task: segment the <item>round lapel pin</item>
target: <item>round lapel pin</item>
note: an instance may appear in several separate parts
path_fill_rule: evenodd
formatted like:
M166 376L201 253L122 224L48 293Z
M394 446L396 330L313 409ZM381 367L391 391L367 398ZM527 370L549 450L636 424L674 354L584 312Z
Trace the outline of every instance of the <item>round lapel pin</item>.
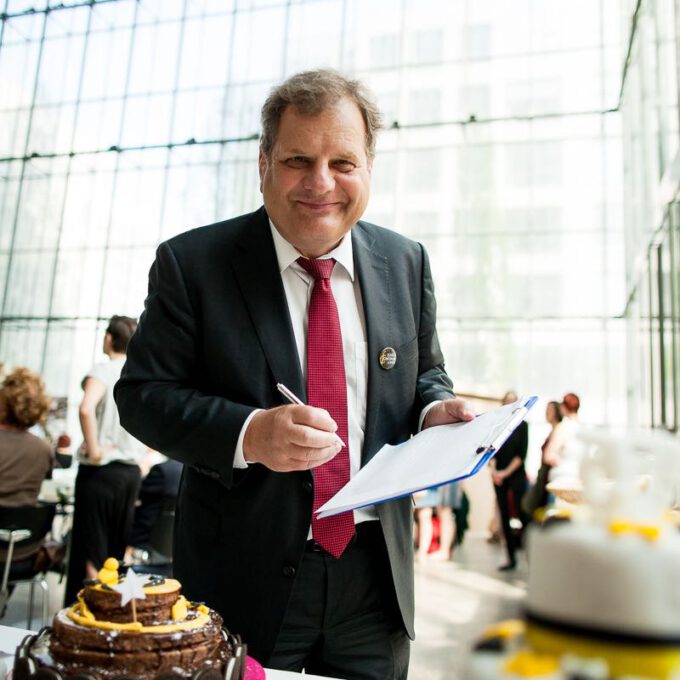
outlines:
M379 362L381 367L386 370L393 368L396 363L397 357L396 351L391 347L386 347L380 352L379 357Z

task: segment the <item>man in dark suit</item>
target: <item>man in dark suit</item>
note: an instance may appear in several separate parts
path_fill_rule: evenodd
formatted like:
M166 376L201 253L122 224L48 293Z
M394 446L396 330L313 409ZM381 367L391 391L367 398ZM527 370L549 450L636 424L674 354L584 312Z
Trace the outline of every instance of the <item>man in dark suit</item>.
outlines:
M420 428L474 417L463 401L454 397L435 331L435 303L428 259L422 245L361 220L368 198L376 135L381 116L361 84L328 70L297 74L272 91L263 108L259 169L264 206L257 212L181 234L160 245L150 273L149 294L116 394L122 425L150 446L185 463L176 517L175 569L188 597L205 601L220 612L227 626L246 640L251 653L266 666L346 678L405 680L408 666L409 639L413 637L412 505L408 497L350 513L341 547L328 547L328 530L311 517L333 467L341 462L350 477L385 444L405 441ZM328 344L340 343L342 389L335 390L345 407L316 398L325 344L316 342L319 324L313 296L330 294L336 326L342 330ZM310 405L286 405L276 384L283 383ZM330 274L309 273L331 256ZM329 383L338 379L337 365L327 375ZM325 353L330 366L337 353Z

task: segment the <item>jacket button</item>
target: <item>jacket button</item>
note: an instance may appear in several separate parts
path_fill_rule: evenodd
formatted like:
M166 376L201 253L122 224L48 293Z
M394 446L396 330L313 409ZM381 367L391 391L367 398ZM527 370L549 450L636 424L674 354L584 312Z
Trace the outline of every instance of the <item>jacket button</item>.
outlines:
M309 492L313 492L313 484L311 481L307 480L303 482L302 486L305 491Z
M287 565L282 569L284 576L288 577L292 577L295 575L296 571L294 567L289 565Z

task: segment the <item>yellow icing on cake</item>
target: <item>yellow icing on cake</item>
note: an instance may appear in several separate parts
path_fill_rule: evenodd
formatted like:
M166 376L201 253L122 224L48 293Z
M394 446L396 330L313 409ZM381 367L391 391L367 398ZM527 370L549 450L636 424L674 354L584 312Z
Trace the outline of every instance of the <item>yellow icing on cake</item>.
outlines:
M183 620L186 619L187 613L188 613L187 602L184 596L180 596L172 607L171 614L173 621Z
M632 533L634 530L634 525L631 521L623 519L613 519L609 521L608 528L610 532L614 535L620 535L628 533Z
M105 630L163 634L195 629L207 624L210 620L207 608L202 605L197 606L195 610L198 614L195 618L188 620L183 620L168 624L145 626L140 622L117 623L97 620L84 602L80 601L68 609L67 616L74 622L83 626Z
M506 640L512 640L524 634L526 627L524 621L517 619L511 619L509 620L503 621L489 627L484 632L484 638L488 639L497 637Z
M117 623L97 620L84 602L80 602L70 607L67 616L76 623L83 626L107 630L120 630L141 632L143 628L141 622Z
M518 675L521 677L536 677L557 672L559 669L559 658L551 655L542 654L527 650L520 650L511 657L503 666L504 671Z
M637 530L640 535L644 538L649 541L655 541L659 540L661 533L661 527L657 525L651 524L649 525L638 525Z
M107 558L102 568L97 572L97 577L102 583L109 584L116 584L118 581L118 574L119 562L114 558Z
M636 523L632 521L624 519L614 519L609 522L608 527L610 532L614 535L619 535L631 533L636 533L647 540L653 542L659 540L661 533L661 525L654 523L644 524Z
M535 624L529 624L527 628L526 639L531 648L541 653L558 655L572 654L578 657L603 659L608 665L610 675L614 677L623 676L637 676L657 680L670 680L680 669L680 647L656 647L652 648L631 643L620 644L591 640L587 638L550 631Z

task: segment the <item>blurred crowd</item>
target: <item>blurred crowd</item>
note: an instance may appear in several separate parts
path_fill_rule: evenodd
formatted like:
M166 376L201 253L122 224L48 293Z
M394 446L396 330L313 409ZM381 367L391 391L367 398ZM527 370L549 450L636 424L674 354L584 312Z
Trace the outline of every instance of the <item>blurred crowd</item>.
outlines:
M82 443L73 451L71 436L65 432L52 433L48 420L53 404L41 376L25 367L0 367L0 508L21 508L56 502L67 521L62 533L37 542L26 541L19 543L11 558L10 582L19 572L23 575L32 567L35 573L51 567L66 576L65 604L73 601L85 578L92 578L108 556L147 563L154 560L152 533L156 520L162 512L173 509L181 474L181 464L145 447L121 428L113 396L113 388L125 361L127 345L136 327L136 320L115 315L108 321L102 349L106 360L95 363L82 380L83 395L78 410L80 429L77 438ZM61 486L57 497L44 497L45 481L51 479L56 469L72 469L71 484ZM0 545L0 574L9 555ZM169 554L156 557L169 561Z
M517 551L522 548L524 531L539 509L546 507L554 500L548 489L551 482L573 483L577 479L580 461L577 447L572 446L576 432L580 400L574 392L568 392L560 401L552 400L547 402L545 416L549 431L541 446L540 464L537 470L528 472L526 466L529 443L529 426L526 420L520 423L489 463L490 476L495 498L495 511L489 527L489 542L503 544L505 555L498 571L511 571L517 567ZM416 561L451 559L455 545L462 543L470 507L470 501L463 481L415 493L414 534ZM508 391L500 401L504 405L516 402L519 396L513 391Z

